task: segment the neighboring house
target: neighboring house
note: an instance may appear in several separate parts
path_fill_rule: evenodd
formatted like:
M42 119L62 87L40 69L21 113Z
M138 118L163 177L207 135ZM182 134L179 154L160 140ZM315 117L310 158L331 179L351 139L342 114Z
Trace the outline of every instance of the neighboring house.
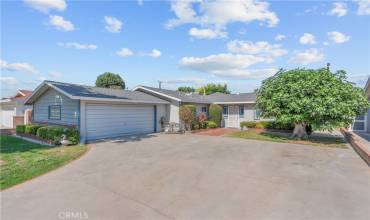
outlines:
M18 90L15 96L9 98L5 98L0 100L0 104L1 124L1 128L14 128L16 125L25 123L24 122L24 114L26 109L29 109L33 107L29 105L24 105L24 101L29 97L32 95L32 91L26 90Z
M259 115L255 108L255 94L251 93L237 94L222 94L218 93L206 96L195 94L187 94L171 90L161 89L143 86L138 86L132 91L117 89L111 89L65 83L49 81L44 81L25 102L33 106L33 122L38 123L64 125L75 127L80 130L81 138L81 142L92 141L92 140L130 135L145 134L162 131L163 122L167 123L172 122L179 123L179 109L181 105L188 104L196 105L197 115L201 112L208 113L209 105L213 103L220 104L223 108L224 126L229 127L239 127L240 121L248 121L259 120Z
M368 111L364 114L356 117L351 127L352 130L357 131L366 132L370 133L370 109L368 109ZM367 97L369 102L370 102L370 75L369 77L366 84L364 89L366 97Z

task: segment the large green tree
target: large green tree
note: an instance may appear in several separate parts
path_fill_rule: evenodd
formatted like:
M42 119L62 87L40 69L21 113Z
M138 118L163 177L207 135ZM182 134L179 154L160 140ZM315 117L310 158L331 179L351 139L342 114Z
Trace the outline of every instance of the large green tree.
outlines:
M230 91L228 89L226 84L216 84L210 83L206 85L197 89L197 91L198 93L204 95L202 94L209 95L217 92L222 93L230 94Z
M356 87L346 79L346 72L342 70L335 73L323 68L318 70L308 69L295 69L287 71L281 71L274 76L264 80L261 87L257 93L257 105L262 111L262 117L269 118L273 118L281 122L294 124L295 126L292 136L298 138L307 138L306 128L311 127L318 130L322 130L326 129L330 130L340 127L347 127L352 121L355 116L363 113L369 105L362 89Z
M97 87L107 88L120 89L125 89L125 83L121 77L120 75L108 72L106 72L98 76L95 83Z
M180 86L182 87L178 87L177 91L187 93L191 93L195 92L195 89L193 87L185 86Z

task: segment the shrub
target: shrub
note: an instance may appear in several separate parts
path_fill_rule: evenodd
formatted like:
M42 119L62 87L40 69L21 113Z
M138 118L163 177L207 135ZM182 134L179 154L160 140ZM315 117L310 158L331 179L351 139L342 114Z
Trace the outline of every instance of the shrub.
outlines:
M221 126L222 114L222 107L220 105L212 104L211 104L209 108L209 112L210 120L216 123L217 127L220 127Z
M242 128L246 127L247 128L252 128L269 129L288 130L292 130L294 129L294 125L288 123L284 123L273 121L244 121L240 123L240 127Z
M41 138L44 139L48 139L48 127L42 127L38 129L36 135Z
M37 130L37 136L38 136L43 139L47 140L51 140L56 144L60 144L60 141L63 134L65 134L68 140L73 144L78 144L80 140L80 135L78 130L74 128L65 127L59 126L44 126L46 127L42 127Z
M240 127L242 128L246 127L244 128L256 128L256 122L252 121L242 121L244 122L240 122Z
M216 123L212 121L206 121L206 124L207 128L217 128L218 127Z
M181 121L185 124L186 129L189 130L191 129L191 126L196 119L196 111L195 106L191 105L181 105L180 108L179 112Z
M193 123L192 124L192 130L199 130L200 128L200 124L195 122Z
M16 133L25 133L25 129L26 125L17 125L16 128Z
M78 144L80 141L80 135L79 130L78 130L74 128L67 128L66 132L67 138L72 144Z
M205 127L206 129L206 125L207 115L203 112L201 112L198 117L199 127L200 128L204 129Z
M30 124L32 125L26 125L25 128L25 133L27 134L31 134L35 135L37 134L37 130L43 126L41 125L34 125Z

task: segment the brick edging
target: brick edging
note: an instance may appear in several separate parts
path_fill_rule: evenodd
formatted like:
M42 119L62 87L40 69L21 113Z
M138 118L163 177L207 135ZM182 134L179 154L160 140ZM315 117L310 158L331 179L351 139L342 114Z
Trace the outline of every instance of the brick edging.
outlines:
M358 140L360 137L354 133L343 128L340 129L340 130L347 140L351 145L353 148L366 163L370 166L370 153L368 149L365 148L367 147L362 145L365 145Z

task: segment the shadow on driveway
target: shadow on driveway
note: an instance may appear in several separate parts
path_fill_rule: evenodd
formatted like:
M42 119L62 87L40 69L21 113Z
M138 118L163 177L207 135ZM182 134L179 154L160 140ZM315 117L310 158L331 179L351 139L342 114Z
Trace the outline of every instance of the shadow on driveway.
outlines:
M145 134L141 135L135 135L125 136L113 138L109 138L96 140L88 142L90 144L106 142L117 143L118 143L137 142L142 140L152 138L158 136L155 134Z

